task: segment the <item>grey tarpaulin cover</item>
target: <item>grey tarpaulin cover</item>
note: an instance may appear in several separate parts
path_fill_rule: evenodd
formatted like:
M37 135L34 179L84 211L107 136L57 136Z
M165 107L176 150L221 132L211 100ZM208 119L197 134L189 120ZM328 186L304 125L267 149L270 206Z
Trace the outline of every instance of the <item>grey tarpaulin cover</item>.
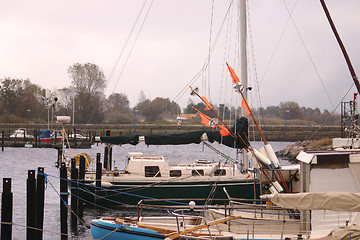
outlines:
M272 202L281 207L290 209L307 210L328 210L342 212L360 212L360 193L346 192L319 192L315 193L307 193L285 194L275 194L271 199Z

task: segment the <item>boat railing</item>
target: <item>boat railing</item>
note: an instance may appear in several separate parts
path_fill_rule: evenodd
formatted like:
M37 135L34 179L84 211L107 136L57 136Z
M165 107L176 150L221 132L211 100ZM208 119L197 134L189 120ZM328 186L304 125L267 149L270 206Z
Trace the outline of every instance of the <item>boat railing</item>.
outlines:
M194 211L207 210L220 210L224 211L224 217L235 215L235 212L244 213L251 213L253 218L265 218L265 216L275 215L280 221L286 218L289 219L299 220L301 214L297 211L292 209L285 209L275 205L270 204L264 200L254 199L238 199L234 200L224 199L213 199L213 201L219 203L223 202L223 205L219 204L213 205L197 205L191 206L187 203L194 202L200 202L205 200L203 199L143 199L138 202L137 207L137 214L139 219L144 209L150 209L168 211L172 211L180 209L186 209L188 210L193 209ZM171 205L168 203L177 203L177 205Z

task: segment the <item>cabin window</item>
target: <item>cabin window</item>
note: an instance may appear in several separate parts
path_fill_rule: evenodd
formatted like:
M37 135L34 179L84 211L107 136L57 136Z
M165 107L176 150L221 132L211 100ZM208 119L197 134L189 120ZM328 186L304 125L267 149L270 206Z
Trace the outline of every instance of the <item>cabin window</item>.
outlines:
M203 176L204 174L204 170L192 170L192 176Z
M170 170L170 177L178 177L182 176L182 174L181 170Z
M226 175L226 170L224 169L219 169L215 171L214 174L216 176L222 176Z
M159 166L145 166L145 177L161 177L161 175L160 171Z

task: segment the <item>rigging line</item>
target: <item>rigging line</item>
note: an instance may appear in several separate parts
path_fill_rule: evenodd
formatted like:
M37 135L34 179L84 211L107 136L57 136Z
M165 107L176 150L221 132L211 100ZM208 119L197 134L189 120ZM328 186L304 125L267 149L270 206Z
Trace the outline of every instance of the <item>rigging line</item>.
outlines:
M202 74L206 69L209 63L208 62L208 58L209 60L210 56L208 56L205 61L201 69L188 83L177 95L173 101L177 102L185 93L189 86L196 82L198 79L200 74ZM232 0L228 8L218 32L211 48L210 55L212 54L214 50L220 36L221 30L222 30L225 23L225 21L229 14L233 1L234 0ZM174 100L176 99L177 97L177 100Z
M233 17L232 16L233 10L231 13L231 16L228 17L227 25L227 29L225 39L225 47L224 51L223 62L226 62L226 58L228 58L229 60L231 42L230 41L232 33L231 28L232 30L232 21L229 20ZM225 74L225 64L222 65L221 82L220 87L219 102L220 104L222 102L221 98L223 94L222 95L223 90L224 80L227 78ZM227 94L227 82L229 81L226 81L225 84L224 96L228 95ZM225 96L224 98L224 104L225 102Z
M256 94L258 97L259 104L260 108L262 106L260 90L259 85L257 72L256 65L254 48L252 35L250 18L249 7L247 3L247 22L248 36L250 48L251 50L252 62L254 74L254 78L256 90L258 94Z
M131 37L136 26L137 25L141 15L147 2L147 0L145 0L142 6L130 31L129 35L128 35L126 40L116 61L113 67L108 79L110 80L112 78L115 71L121 58L122 57L125 50L129 42L130 38Z
M211 57L210 59L211 54L211 50L212 36L213 25L214 7L214 0L212 0L211 16L210 25L209 39L208 58L208 69L207 67L208 73L208 86L207 84L208 89L208 93L209 99L211 99L210 90L210 63ZM206 93L206 89L205 87L205 91Z
M257 94L255 94L257 97L258 98L254 97L258 100L259 108L262 107L262 103L261 96L260 87L257 71L256 64L254 47L252 35L251 24L250 12L249 8L249 4L247 4L247 20L248 26L247 24L248 30L248 35L249 43L251 51L252 61L255 86ZM260 111L257 111L257 116L259 120L259 124L261 125L261 121L264 121L263 116L261 116ZM254 101L252 96L251 98L255 103L255 99ZM293 8L292 12L294 10ZM265 73L267 70L266 68L266 70Z
M312 64L317 75L328 98L333 108L335 108L335 107L326 88L318 71L314 62L306 45L294 20L291 13L290 12L284 0L283 1L283 2L289 14L293 24L296 30L303 45L310 60L311 64Z
M118 83L120 79L121 78L128 61L132 52L134 48L138 38L145 23L147 19L149 13L154 2L154 0L152 0L150 5L147 11L142 23L136 36L133 44L126 59L122 69L114 87L112 93L114 93Z
M331 115L335 112L346 97L352 88L353 88L355 84L354 81L346 93L340 101L336 107L337 108L334 108L330 115L325 119L325 121L329 119ZM323 127L321 126L319 126L316 130L312 132L313 133L309 135L305 140L308 140L312 138L315 134L316 133Z
M272 63L274 57L277 50L282 39L286 29L290 21L290 19L295 8L297 3L297 1L296 1L291 11L289 18L288 18L286 23L281 33L274 50L270 58L263 75L261 79L260 84L261 85L267 73L271 63Z

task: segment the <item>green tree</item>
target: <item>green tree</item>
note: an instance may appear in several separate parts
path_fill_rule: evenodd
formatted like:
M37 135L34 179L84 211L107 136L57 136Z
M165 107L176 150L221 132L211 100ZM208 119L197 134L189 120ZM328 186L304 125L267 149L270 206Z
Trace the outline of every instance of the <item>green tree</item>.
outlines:
M1 113L4 115L14 115L18 117L25 118L29 116L36 119L45 118L45 116L43 116L43 112L45 112L44 101L44 91L40 86L33 84L28 80L6 78L2 80L1 79L0 92Z
M129 105L130 103L128 98L126 94L122 93L113 93L106 99L105 106L105 121L107 121L111 123L130 123L132 122L130 106Z
M164 112L172 115L176 115L180 113L180 106L175 102L169 100L169 98L164 98L158 97L153 100L152 101L148 99L138 103L135 108L136 109L138 114L144 115L147 121L152 121L159 120Z

